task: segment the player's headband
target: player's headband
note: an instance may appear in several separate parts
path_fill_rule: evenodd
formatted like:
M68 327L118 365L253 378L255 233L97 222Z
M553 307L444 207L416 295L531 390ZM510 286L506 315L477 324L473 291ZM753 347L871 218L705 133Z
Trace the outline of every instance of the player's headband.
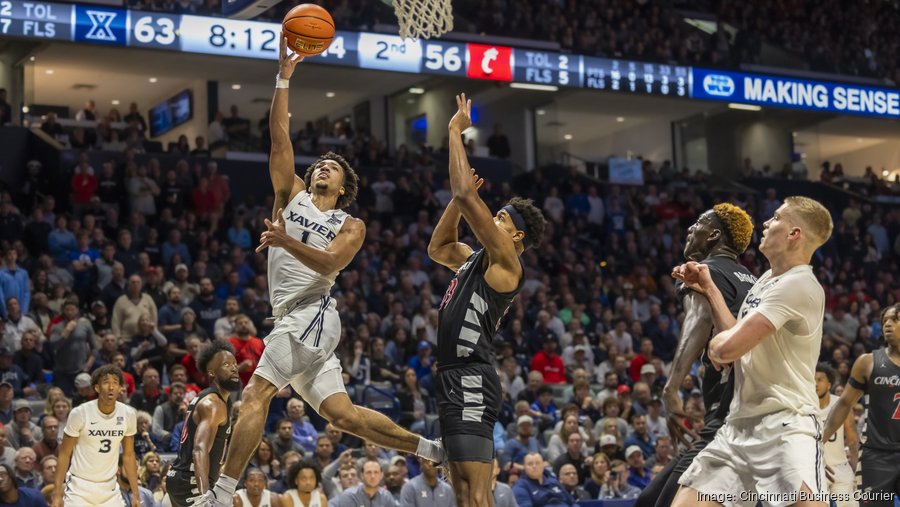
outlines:
M512 220L517 230L522 231L525 235L522 241L525 250L531 246L531 241L528 235L524 218L522 216L513 205L507 204L501 210L506 211Z

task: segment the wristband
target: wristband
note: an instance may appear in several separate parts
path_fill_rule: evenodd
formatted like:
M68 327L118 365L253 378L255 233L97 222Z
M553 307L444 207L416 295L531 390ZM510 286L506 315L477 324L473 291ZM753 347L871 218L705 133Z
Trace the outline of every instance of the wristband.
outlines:
M288 89L289 87L289 80L287 79L283 79L279 72L276 76L276 83L275 88L278 89Z

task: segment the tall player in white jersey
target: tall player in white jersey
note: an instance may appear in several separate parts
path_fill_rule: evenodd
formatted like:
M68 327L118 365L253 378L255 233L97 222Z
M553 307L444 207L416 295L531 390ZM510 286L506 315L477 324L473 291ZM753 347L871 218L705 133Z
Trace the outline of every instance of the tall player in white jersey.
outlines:
M337 428L384 447L415 454L433 461L441 461L443 451L439 445L401 428L381 413L353 405L344 387L341 365L334 352L340 340L341 328L335 301L329 294L338 272L349 264L362 245L365 235L365 225L341 210L354 202L359 180L350 165L339 155L329 152L308 168L303 179L295 174L294 155L289 132L288 93L289 80L300 58L288 51L286 39L282 38L279 67L270 118L272 144L269 165L275 196L273 221L266 220L267 231L262 234L259 251L269 248L268 276L275 326L265 341L266 347L255 371L242 394L241 416L236 423L222 474L201 504L217 506L231 505L237 483L261 438L270 402L277 392L290 384L312 408Z
M829 212L817 201L803 197L789 197L765 224L759 250L765 255L771 266L750 289L736 319L731 315L705 264L689 263L675 269L672 274L707 297L718 333L709 344L709 358L716 369L734 363L735 392L726 422L709 445L699 453L680 480L681 487L673 505L677 507L756 505L758 500L764 507L805 506L826 506L827 502L821 444L822 427L815 387L815 370L821 346L825 296L809 264L815 251L829 239L833 226Z
M134 436L136 432L136 411L131 407L116 401L123 384L123 372L117 366L107 365L99 368L92 374L92 385L99 398L72 409L64 431L65 436L60 449L52 503L52 507L125 506L117 479L120 445L132 494L132 505L140 505L139 484L134 447Z
M860 503L853 498L855 487L855 478L854 474L859 448L859 439L852 415L848 415L845 419L843 425L843 431L838 431L824 443L824 461L826 466L827 490L832 496L836 503L837 507L857 507ZM835 372L828 364L820 363L816 368L815 378L816 382L816 393L819 398L820 417L824 422L830 413L839 402L839 397L831 395L831 389L835 379ZM849 458L845 446L849 449Z

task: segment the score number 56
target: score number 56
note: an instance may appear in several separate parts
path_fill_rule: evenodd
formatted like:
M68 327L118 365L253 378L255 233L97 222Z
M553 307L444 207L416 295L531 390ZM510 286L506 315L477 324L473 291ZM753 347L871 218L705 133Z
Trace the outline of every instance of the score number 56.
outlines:
M460 46L454 46L446 47L439 44L426 44L425 49L425 67L431 70L441 70L449 72L456 72L462 69L463 62L460 53Z

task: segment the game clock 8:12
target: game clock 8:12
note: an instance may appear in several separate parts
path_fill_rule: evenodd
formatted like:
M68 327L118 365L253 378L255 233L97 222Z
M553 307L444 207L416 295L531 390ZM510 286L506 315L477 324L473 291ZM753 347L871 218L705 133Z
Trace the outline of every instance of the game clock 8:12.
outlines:
M281 27L276 23L267 23L195 16L182 16L180 32L183 51L263 59L277 59L279 44L278 37Z

